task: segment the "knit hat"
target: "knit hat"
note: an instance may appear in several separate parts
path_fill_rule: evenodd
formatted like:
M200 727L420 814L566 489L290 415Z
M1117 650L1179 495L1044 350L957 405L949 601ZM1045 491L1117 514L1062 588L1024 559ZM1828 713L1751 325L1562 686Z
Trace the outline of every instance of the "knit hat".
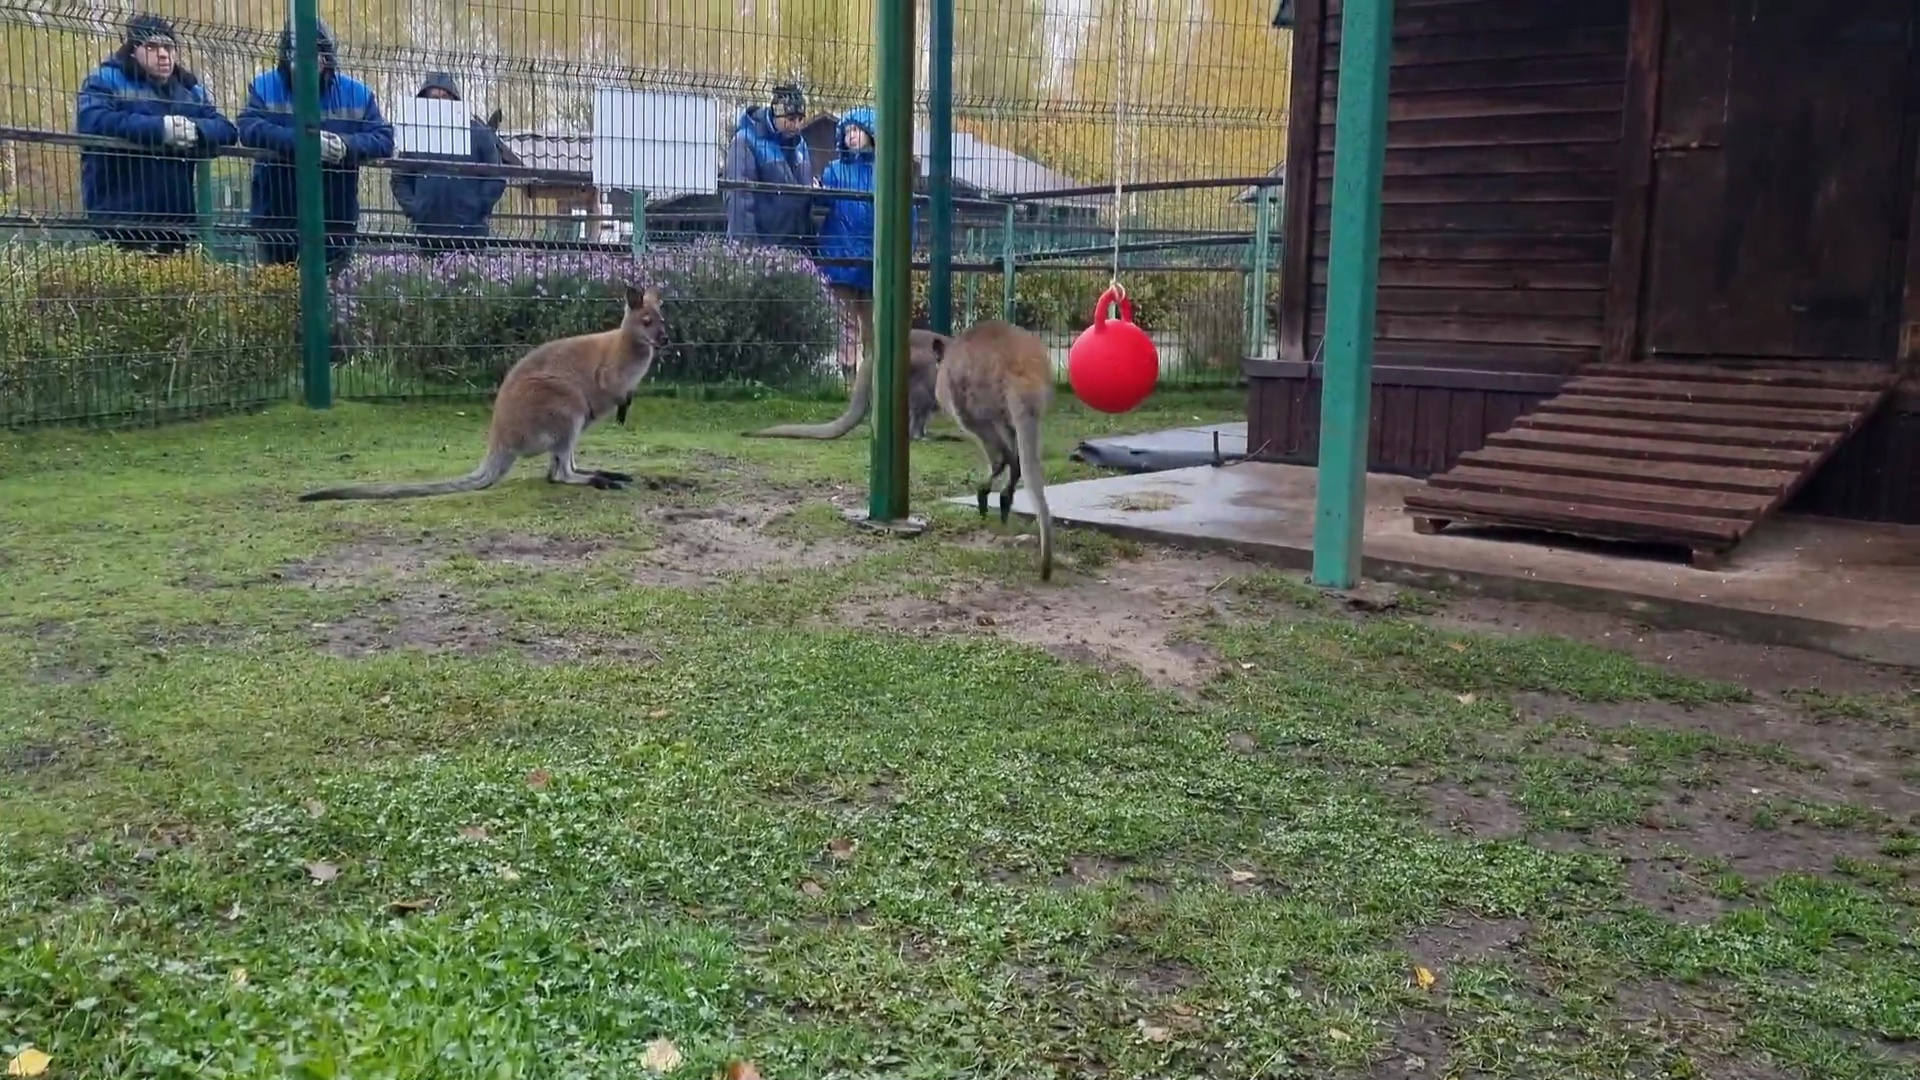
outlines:
M803 92L798 86L791 84L783 84L773 89L771 97L771 111L774 116L805 116L807 112L805 96Z
M152 14L143 13L132 16L128 21L126 29L126 41L129 46L135 47L152 42L161 42L171 45L177 44L178 40L172 24L163 17Z

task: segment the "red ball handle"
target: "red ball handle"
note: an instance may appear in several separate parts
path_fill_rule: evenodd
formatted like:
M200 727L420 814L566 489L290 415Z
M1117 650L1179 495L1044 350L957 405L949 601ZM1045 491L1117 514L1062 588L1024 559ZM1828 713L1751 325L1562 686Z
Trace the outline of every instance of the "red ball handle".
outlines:
M1097 299L1094 320L1096 328L1102 328L1108 320L1107 311L1109 305L1117 300L1120 310L1119 319L1132 323L1133 310L1130 299L1115 287L1111 286Z

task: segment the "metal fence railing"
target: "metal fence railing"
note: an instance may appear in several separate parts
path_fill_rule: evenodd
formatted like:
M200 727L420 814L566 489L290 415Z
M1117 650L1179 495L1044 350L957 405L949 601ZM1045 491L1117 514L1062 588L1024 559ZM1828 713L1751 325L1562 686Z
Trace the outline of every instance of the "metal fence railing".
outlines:
M768 0L749 6L678 1L601 14L564 0L342 4L321 12L316 31L323 162L311 170L289 160L302 65L285 8L252 0L187 0L171 11L42 0L0 0L0 426L153 421L284 400L302 388L301 339L318 323L332 340L332 392L350 398L484 395L517 354L543 338L607 326L622 276L666 283L677 346L649 380L663 386L840 393L858 344L833 283L861 285L866 193L861 155L841 142L870 101L872 0ZM1261 0L954 0L951 282L952 324L1005 316L1068 345L1117 264L1143 324L1160 342L1167 386L1232 383L1245 356L1265 349L1277 256L1288 43ZM325 289L301 294L297 203L311 193L322 204ZM927 319L926 100L913 149L922 167L915 240L915 318ZM767 110L784 84L804 95L787 151ZM423 100L437 86L459 96L453 103Z

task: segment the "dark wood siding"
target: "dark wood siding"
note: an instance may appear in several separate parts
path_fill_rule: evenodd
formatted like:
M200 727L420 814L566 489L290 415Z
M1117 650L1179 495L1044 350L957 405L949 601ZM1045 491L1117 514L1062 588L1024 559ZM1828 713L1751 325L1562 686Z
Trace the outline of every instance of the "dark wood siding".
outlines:
M1423 477L1447 469L1462 454L1481 447L1489 434L1502 431L1552 392L1530 388L1498 373L1429 369L1418 372L1383 371L1386 382L1375 380L1369 420L1369 470ZM1249 448L1254 458L1298 464L1317 463L1320 426L1321 380L1300 375L1289 377L1255 377L1250 379Z
M1854 437L1844 444L1789 505L1793 512L1902 524L1920 524L1920 391L1893 400Z

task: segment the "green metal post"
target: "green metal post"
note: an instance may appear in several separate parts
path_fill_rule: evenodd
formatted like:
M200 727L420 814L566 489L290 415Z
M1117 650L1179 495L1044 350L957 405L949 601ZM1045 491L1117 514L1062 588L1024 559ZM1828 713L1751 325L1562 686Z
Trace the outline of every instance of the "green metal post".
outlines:
M905 420L907 399L906 358L911 327L911 255L914 78L916 46L915 5L901 0L885 0L875 5L877 116L875 208L874 335L877 355L874 359L869 519L874 524L901 522L908 514L908 444Z
M1254 234L1252 250L1252 281L1249 298L1249 310L1251 317L1248 350L1249 358L1260 358L1264 353L1266 338L1266 320L1265 313L1268 277L1271 263L1271 249L1270 240L1271 226L1272 188L1262 187L1257 192Z
M1009 201L1005 208L1002 241L1002 260L1003 292L1002 319L1010 323L1014 321L1016 308L1015 255L1014 243L1015 223L1015 205Z
M930 247L928 300L931 328L940 334L952 333L952 243L953 221L952 184L952 97L954 0L929 0L930 63L929 68L929 215Z
M1362 571L1373 338L1375 333L1382 175L1385 153L1393 0L1349 0L1343 5L1332 206L1317 495L1312 578L1317 585L1352 588Z
M305 403L312 408L328 408L332 403L330 340L330 299L328 293L320 138L320 79L317 26L317 0L293 0L294 32L294 109L296 125L295 151L300 293Z
M195 163L195 205L198 239L204 257L212 261L221 261L215 238L215 204L212 159L208 158Z
M630 242L631 253L636 258L645 254L647 247L646 220L646 206L649 195L646 190L635 190L629 193L632 199L631 214L632 234Z

